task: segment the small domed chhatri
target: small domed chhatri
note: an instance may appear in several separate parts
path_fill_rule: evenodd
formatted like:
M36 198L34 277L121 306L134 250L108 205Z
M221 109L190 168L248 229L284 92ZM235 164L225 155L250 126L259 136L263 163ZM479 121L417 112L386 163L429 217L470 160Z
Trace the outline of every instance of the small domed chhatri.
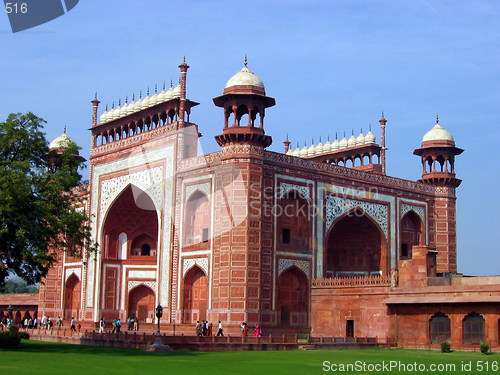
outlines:
M63 149L67 148L71 145L75 144L75 143L66 133L66 126L63 133L52 141L49 146L49 149L53 150L54 149Z
M439 123L435 123L437 124L429 131L425 134L421 142L442 141L453 142L453 144L455 143L452 134L441 126Z
M224 89L224 94L237 93L246 94L244 93L252 94L265 95L265 87L263 81L254 73L248 69L248 63L246 55L243 69L237 73L228 80Z
M260 87L264 89L264 84L262 80L245 66L244 68L229 79L225 87L228 88L234 86L255 86Z

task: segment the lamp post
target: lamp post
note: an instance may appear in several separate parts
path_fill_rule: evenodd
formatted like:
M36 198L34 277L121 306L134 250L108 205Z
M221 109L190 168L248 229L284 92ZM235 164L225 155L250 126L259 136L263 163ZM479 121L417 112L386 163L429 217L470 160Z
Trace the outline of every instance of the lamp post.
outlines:
M163 307L159 304L156 308L157 326L157 332L156 336L158 337L161 336L160 329L160 320L163 315Z
M7 309L9 318L11 321L13 318L13 309L12 305L9 305Z
M163 315L163 307L159 304L156 308L157 326L157 330L155 339L152 345L146 347L147 352L148 351L169 351L173 350L168 346L163 344L161 335L160 330L160 320Z

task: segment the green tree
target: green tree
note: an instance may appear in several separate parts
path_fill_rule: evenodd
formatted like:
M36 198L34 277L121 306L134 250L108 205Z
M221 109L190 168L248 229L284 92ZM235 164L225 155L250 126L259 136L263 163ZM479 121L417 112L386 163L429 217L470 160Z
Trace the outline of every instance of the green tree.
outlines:
M83 165L82 159L76 157L79 148L73 143L67 145L63 152L49 152L45 135L42 130L45 121L31 113L9 115L6 121L0 123L0 285L3 285L9 272L15 274L30 284L34 284L47 274L49 268L56 260L62 250L74 256L81 256L82 248L94 249L90 241L90 230L87 217L78 209L79 199L76 193L81 177L79 170Z
M10 280L6 280L4 286L0 288L0 293L6 293L4 294L15 293L37 293L38 291L38 287L34 285L28 286L26 282L23 280L16 279L18 280L8 279Z

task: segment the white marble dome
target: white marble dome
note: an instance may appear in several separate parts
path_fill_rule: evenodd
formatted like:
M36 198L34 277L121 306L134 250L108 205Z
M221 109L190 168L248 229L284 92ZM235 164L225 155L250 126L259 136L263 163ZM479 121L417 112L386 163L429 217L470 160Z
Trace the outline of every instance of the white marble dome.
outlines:
M107 121L107 112L108 111L104 112L100 115L99 122L102 123Z
M347 148L348 146L348 141L346 137L344 137L339 143L339 148L344 149L342 148Z
M308 150L307 146L305 146L301 149L300 154L300 156L303 157L308 155Z
M316 147L316 154L320 154L324 152L324 146L321 141Z
M365 144L374 143L375 143L376 139L375 135L370 131L366 134L365 139Z
M356 139L353 134L352 136L351 134L351 136L348 141L348 147L352 147L356 145Z
M331 150L338 150L340 147L340 141L339 143L338 139L335 139L333 143L331 145Z
M432 129L425 134L422 140L422 142L436 141L449 141L454 142L454 139L451 133L442 127L438 124L436 124Z
M175 98L179 98L181 95L181 87L182 86L178 85L173 89L172 93L172 97Z
M300 157L301 150L297 147L293 152L293 156L298 157Z
M365 142L365 137L361 132L356 139L356 145L363 145Z
M253 86L260 87L264 89L264 84L262 80L245 66L241 71L237 73L227 81L225 88L242 85L245 86Z
M52 141L49 146L50 149L57 149L66 148L70 145L75 143L74 142L66 133L63 133Z

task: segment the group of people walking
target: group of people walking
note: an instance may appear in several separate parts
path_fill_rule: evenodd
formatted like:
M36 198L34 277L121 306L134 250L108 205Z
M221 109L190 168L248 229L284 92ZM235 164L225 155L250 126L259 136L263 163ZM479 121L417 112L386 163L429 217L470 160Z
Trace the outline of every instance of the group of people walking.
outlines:
M137 317L129 317L127 320L127 330L130 331L138 331L139 329L139 321ZM120 333L121 331L122 323L120 319L121 318L117 318L112 320L111 325L112 329L111 330L112 333ZM106 333L106 321L104 317L102 317L99 322L99 333Z
M249 330L248 326L246 322L243 322L240 326L242 336L247 337L248 335ZM260 324L256 323L258 324L255 325L253 337L261 337L262 335L262 330Z
M209 321L202 320L202 322L198 321L196 322L195 331L197 336L212 336L212 332L213 324L208 322ZM243 322L240 326L242 336L248 336L249 329L247 323ZM262 330L260 324L255 325L253 337L262 337ZM224 336L223 329L223 325L220 320L218 323L218 330L216 336Z

